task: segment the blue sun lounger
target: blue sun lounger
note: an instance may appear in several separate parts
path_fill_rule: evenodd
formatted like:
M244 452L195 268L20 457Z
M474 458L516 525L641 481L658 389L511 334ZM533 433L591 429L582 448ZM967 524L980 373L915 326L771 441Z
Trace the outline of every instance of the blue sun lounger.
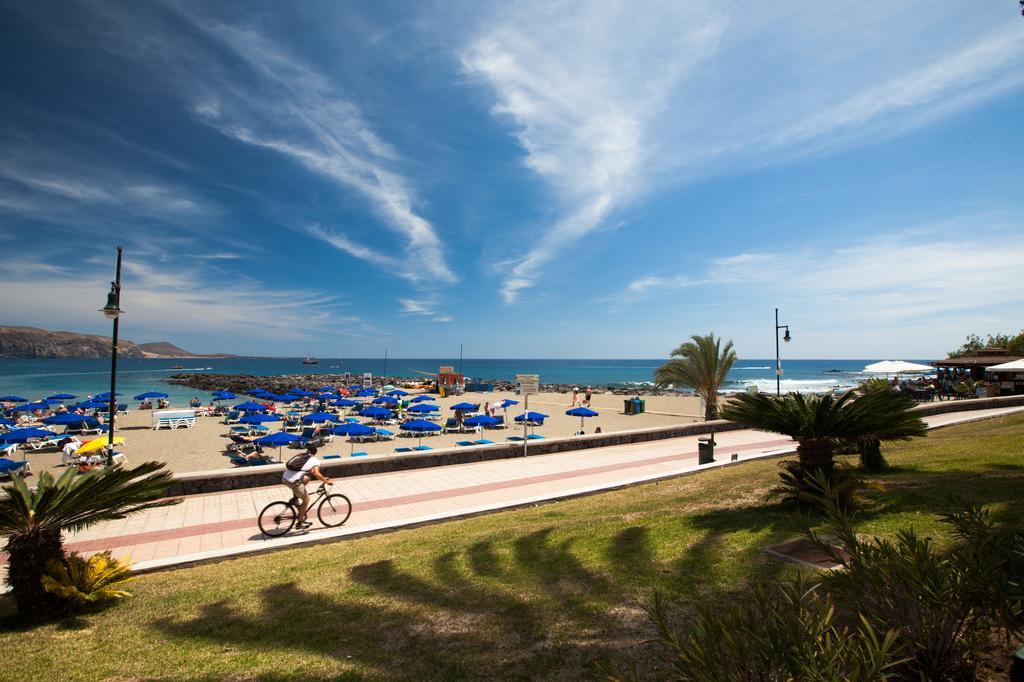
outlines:
M14 461L4 458L0 458L0 477L9 477L15 474L23 475L29 470L27 461Z
M478 444L474 441L457 441L456 446L466 447L475 445Z
M394 449L395 454L396 453L403 453L412 452L414 448L406 447L400 447Z
M418 451L426 451L434 449L430 446L424 445L418 445L413 448L413 450Z
M477 445L485 445L494 444L494 441L493 441L486 439L479 439L472 442Z

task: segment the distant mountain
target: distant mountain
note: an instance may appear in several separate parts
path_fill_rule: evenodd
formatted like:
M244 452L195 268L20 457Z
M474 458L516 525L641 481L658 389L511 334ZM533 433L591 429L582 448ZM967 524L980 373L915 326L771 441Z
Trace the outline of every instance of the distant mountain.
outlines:
M50 331L38 328L18 326L0 326L0 358L101 358L110 356L112 339L108 337L61 331ZM144 351L131 341L119 340L118 347L118 355L131 358L144 358Z
M137 344L147 358L212 358L237 357L233 355L219 353L209 354L199 354L184 350L169 342L164 341L162 342L156 342Z
M101 358L110 356L112 338L108 337L63 331L50 331L33 327L0 325L0 358ZM197 354L182 349L168 342L138 344L119 338L117 355L128 358L200 358L235 357L225 354Z
M182 349L168 342L155 342L138 344L139 348L148 355L171 357L194 357L196 354Z

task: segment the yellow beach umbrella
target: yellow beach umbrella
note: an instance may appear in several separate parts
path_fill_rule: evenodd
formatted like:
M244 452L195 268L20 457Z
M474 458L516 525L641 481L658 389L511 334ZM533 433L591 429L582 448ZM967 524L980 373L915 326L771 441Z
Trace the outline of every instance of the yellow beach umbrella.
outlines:
M92 440L82 445L75 453L79 454L90 452L109 445L109 436L104 436ZM115 436L113 440L115 445L124 443L124 438Z

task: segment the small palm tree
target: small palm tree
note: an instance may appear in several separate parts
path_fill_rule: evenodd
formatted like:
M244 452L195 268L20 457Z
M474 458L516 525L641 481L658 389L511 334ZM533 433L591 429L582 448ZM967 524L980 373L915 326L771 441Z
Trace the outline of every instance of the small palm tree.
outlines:
M721 339L710 333L706 336L694 335L691 339L671 352L672 359L655 371L655 384L660 387L673 385L691 387L705 402L705 419L709 420L718 419L718 390L724 381L728 372L737 359L731 339L721 348Z
M914 402L899 392L874 390L859 394L851 390L838 397L829 394L820 396L790 393L780 397L762 394L739 394L723 410L723 418L742 423L749 427L790 436L798 442L797 452L801 468L810 475L816 470L831 470L836 447L843 442L855 442L865 439L878 441L903 440L925 434L925 425L913 411Z
M19 614L30 619L52 615L58 607L58 598L44 590L42 578L54 560L67 566L63 545L62 532L79 530L105 520L120 519L150 508L176 504L179 500L162 498L172 480L172 474L164 469L162 463L148 462L131 469L107 468L96 470L79 477L76 469L70 469L57 479L47 472L41 474L35 491L30 490L21 478L13 476L13 482L2 489L8 496L0 501L0 535L7 535L5 550L9 554L8 579Z

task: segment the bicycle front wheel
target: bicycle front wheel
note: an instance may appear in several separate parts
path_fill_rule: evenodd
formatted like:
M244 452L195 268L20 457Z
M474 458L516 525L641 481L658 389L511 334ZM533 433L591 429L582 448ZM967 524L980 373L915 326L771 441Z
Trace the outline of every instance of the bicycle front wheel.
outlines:
M282 501L270 503L262 511L258 519L258 524L262 533L270 537L276 537L286 534L293 526L297 519L297 510L294 506Z
M323 501L319 505L317 513L320 521L324 526L331 527L339 526L345 523L348 519L351 513L351 504L348 498L342 494L332 494L325 497Z

